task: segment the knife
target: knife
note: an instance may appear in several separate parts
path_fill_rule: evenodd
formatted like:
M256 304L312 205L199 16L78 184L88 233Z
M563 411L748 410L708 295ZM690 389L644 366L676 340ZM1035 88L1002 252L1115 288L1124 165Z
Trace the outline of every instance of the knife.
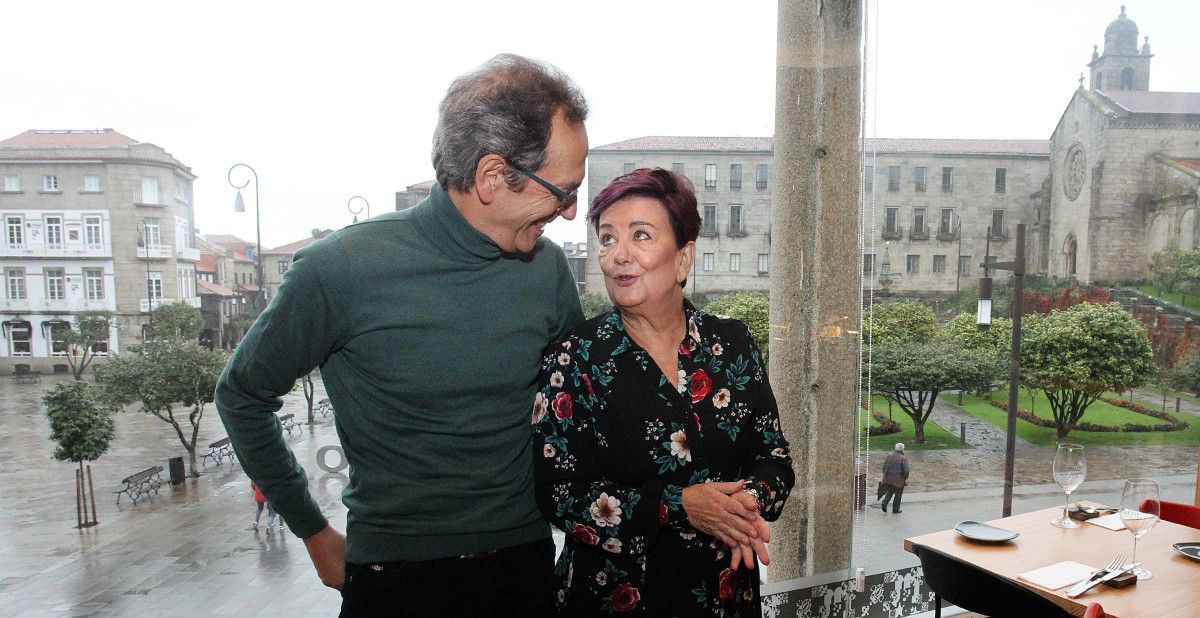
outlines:
M1098 579L1091 580L1073 587L1066 592L1066 596L1073 598L1080 596L1098 584L1111 580L1140 566L1140 563L1132 563L1112 571Z

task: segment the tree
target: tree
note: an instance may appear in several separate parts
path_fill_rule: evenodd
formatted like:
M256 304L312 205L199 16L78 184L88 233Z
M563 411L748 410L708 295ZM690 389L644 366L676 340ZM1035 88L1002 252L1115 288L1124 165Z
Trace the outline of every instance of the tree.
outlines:
M580 300L585 318L589 319L607 311L612 309L613 305L606 293L602 293L594 292L587 292L580 296Z
M977 316L973 313L960 313L953 318L937 332L935 339L942 342L953 343L964 349L991 352L999 359L1007 359L1011 351L1012 320L1008 318L993 318L990 328L980 329L977 324Z
M105 398L117 407L122 408L136 402L142 403L142 411L151 414L172 426L179 440L189 454L191 476L198 476L196 465L196 443L206 404L212 401L217 380L227 360L227 355L221 351L208 350L195 342L174 338L150 339L142 346L132 346L130 353L115 357L95 370L104 385ZM187 421L190 425L190 435L186 435L173 408L177 404L186 407Z
M168 338L193 341L197 340L203 328L203 316L199 309L182 302L173 303L160 305L154 309L151 315L151 320L153 327L150 336L157 339Z
M97 524L94 493L90 489L90 482L85 483L84 461L94 461L106 451L115 432L115 426L109 409L95 387L78 380L59 383L47 391L42 398L51 430L50 438L58 444L53 456L60 461L71 461L79 464L77 479L77 516L81 528ZM88 496L91 492L91 518L88 517ZM86 478L90 481L90 466Z
M767 353L769 345L769 295L759 292L735 292L722 295L709 302L705 307L705 311L715 314L728 316L744 322L748 327L761 351Z
M924 342L933 337L937 328L937 320L933 310L923 303L910 301L885 304L874 306L871 311L863 311L863 327L864 337L870 337L874 344L893 341Z
M1021 362L1022 380L1026 386L1042 390L1050 403L1059 438L1063 439L1081 419L1089 405L1107 391L1123 392L1143 384L1153 373L1152 352L1145 328L1117 304L1102 305L1081 303L1064 310L1057 310L1046 316L1034 316L1026 321L1022 339Z
M1174 389L1200 395L1200 351L1194 351L1184 357L1173 367L1167 372L1166 377L1167 384Z
M61 340L65 343L67 351L67 359L73 375L76 380L81 380L83 373L94 358L97 346L102 343L106 348L109 337L110 326L113 319L113 313L106 311L84 311L75 316L75 328L61 333Z
M1180 280L1182 273L1181 253L1177 245L1173 241L1168 246L1154 254L1151 261L1151 272L1160 297L1164 289L1169 292L1174 291Z
M944 390L982 390L1001 376L1004 366L989 349L969 350L945 341L918 342L893 340L875 344L870 368L871 389L898 403L902 411L912 419L915 427L915 442L925 443L924 425L933 410L938 394Z

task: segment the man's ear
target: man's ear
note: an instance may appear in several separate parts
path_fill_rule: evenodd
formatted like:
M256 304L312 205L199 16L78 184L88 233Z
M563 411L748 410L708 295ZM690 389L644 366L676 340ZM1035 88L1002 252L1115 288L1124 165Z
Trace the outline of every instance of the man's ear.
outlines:
M508 166L504 158L495 154L488 154L481 158L477 165L474 181L474 190L479 201L483 204L490 204L495 199L497 194L505 185L505 172Z

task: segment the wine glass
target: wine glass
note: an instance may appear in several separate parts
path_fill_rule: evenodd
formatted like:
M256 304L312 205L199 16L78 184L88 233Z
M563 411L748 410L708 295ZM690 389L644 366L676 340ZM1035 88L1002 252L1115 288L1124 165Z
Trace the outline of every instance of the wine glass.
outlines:
M1086 464L1083 446L1077 444L1059 443L1053 464L1053 475L1055 482L1059 484L1066 494L1062 518L1050 521L1053 525L1062 528L1076 528L1080 525L1068 516L1068 509L1070 494L1080 486L1084 480L1086 473Z
M1158 523L1160 516L1159 487L1155 481L1147 479L1130 479L1125 482L1121 500L1120 518L1126 527L1134 536L1134 547L1131 562L1136 562L1137 541ZM1139 580L1147 580L1152 578L1152 573L1140 566L1132 571Z

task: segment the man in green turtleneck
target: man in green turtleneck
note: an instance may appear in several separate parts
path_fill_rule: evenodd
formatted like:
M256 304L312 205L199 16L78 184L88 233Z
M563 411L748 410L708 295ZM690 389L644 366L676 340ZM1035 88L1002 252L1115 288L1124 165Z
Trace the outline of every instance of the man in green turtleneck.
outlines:
M290 527L304 541L323 583L343 591L343 615L541 615L551 609L553 543L533 499L530 416L541 350L584 319L574 282L561 249L541 236L546 225L559 216L573 220L587 152L586 102L576 86L554 67L513 55L501 55L453 82L441 106L432 152L437 182L427 199L411 209L378 216L345 228L298 252L276 295L239 346L217 385L216 405L242 465ZM349 483L342 497L348 509L346 535L331 527L308 491L306 475L284 442L275 414L293 382L319 365L334 410L336 427L349 464Z

